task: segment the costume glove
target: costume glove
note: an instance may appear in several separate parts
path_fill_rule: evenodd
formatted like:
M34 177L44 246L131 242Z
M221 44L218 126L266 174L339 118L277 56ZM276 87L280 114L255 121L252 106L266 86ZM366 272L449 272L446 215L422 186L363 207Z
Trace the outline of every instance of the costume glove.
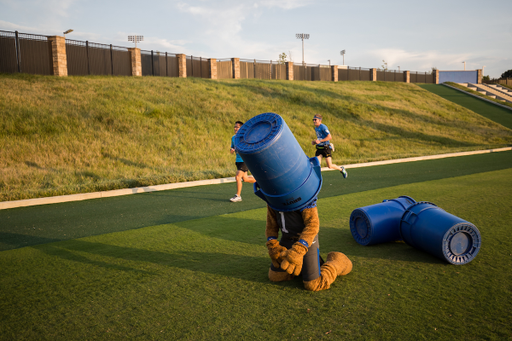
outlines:
M284 270L289 274L297 276L301 273L303 262L303 256L307 253L308 249L302 242L297 242L293 244L292 248L285 251L281 253L282 261L280 266Z
M267 241L266 245L268 249L269 255L271 259L274 266L274 267L279 268L282 260L280 257L281 252L288 250L283 246L280 245L278 240L276 239L272 239Z

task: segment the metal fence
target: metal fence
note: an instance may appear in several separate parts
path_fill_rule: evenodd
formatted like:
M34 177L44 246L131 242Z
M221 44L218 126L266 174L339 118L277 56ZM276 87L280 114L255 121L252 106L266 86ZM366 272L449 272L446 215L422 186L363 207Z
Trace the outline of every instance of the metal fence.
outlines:
M271 67L271 79L280 80L286 80L287 78L286 69L286 64L272 64Z
M253 79L256 77L255 70L255 62L253 61L240 61L240 78L247 79Z
M187 77L210 78L210 64L209 60L201 57L186 56L186 65Z
M393 70L377 70L377 79L378 81L399 82L404 82L405 80L404 73L399 71Z
M418 72L412 72L411 70L410 75L410 82L413 83L434 83L434 77L432 73L430 73L430 74L426 72L422 73Z
M0 72L7 73L14 73L18 72L49 75L53 75L53 63L51 43L47 36L5 31L0 30ZM104 75L127 76L132 76L131 54L129 48L103 44L66 39L66 51L68 75ZM179 77L178 55L164 52L141 50L141 67L143 76L156 76ZM253 79L264 79L287 80L287 65L265 60L244 60L240 59L240 78ZM330 66L314 64L294 64L293 69L293 79L309 81L332 81L332 71ZM211 78L210 60L201 57L186 56L186 77ZM338 68L338 81L371 81L372 69L357 67ZM217 59L217 79L234 79L233 60L229 59ZM406 82L404 72L389 70L377 70L377 81ZM434 83L435 79L432 72L410 72L410 83Z
M233 73L232 60L230 59L220 59L218 60L217 61L217 78L220 79L226 79L233 78Z
M371 69L359 67L348 67L347 65L347 68L339 68L338 71L338 81L370 81L371 79Z
M96 43L85 41L81 41L66 39L66 53L68 69L68 75L103 75L132 76L131 65L131 59L129 50L124 47Z
M49 75L53 75L53 68L51 44L46 36L40 35L22 33L5 31L0 31L0 72L8 73L23 72L23 73Z

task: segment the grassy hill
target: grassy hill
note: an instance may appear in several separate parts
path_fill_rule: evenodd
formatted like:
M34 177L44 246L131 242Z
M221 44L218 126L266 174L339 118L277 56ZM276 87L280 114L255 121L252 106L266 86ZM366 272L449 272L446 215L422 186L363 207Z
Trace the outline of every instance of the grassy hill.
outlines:
M23 199L230 176L234 175L234 158L229 152L234 120L245 121L262 112L275 112L283 117L306 153L314 156L314 148L310 143L314 136L311 119L314 113L322 114L333 135L336 148L334 163L343 164L498 147L512 144L512 131L464 108L447 101L413 84L374 82L300 82L253 80L219 80L146 77L59 77L24 75L0 75L0 201Z

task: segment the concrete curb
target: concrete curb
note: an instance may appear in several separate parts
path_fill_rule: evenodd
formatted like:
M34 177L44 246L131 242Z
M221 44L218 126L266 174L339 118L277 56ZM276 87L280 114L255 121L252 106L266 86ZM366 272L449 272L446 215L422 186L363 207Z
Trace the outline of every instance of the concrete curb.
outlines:
M32 199L21 200L0 202L0 210L21 207L60 203L102 198L112 197L140 193L145 193L166 190L191 187L236 182L234 177L217 179L204 180L185 182L133 188L98 192L58 196ZM497 152L510 151L512 147L505 147L503 148L482 150L476 151L453 153L416 157L389 160L347 165L344 166L346 169L385 165L409 162L429 160L463 156L482 154ZM331 171L331 169L324 167L321 171Z

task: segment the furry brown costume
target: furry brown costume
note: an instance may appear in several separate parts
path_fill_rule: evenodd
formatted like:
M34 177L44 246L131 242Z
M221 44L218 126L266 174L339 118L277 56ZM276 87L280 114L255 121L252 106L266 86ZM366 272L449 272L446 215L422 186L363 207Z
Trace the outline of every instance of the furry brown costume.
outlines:
M280 272L269 268L269 280L276 282L290 280L301 273L304 257L317 238L319 230L319 220L317 207L307 208L301 211L302 222L304 226L296 238L296 242L288 248L280 244L277 239L279 235L280 227L276 219L276 212L267 205L267 217L266 226L267 248L274 267L282 269ZM352 269L352 263L347 256L339 252L330 252L327 257L327 261L320 267L320 273L318 277L312 280L304 280L304 285L307 290L314 291L318 291L328 289L335 280L337 276L349 274Z

